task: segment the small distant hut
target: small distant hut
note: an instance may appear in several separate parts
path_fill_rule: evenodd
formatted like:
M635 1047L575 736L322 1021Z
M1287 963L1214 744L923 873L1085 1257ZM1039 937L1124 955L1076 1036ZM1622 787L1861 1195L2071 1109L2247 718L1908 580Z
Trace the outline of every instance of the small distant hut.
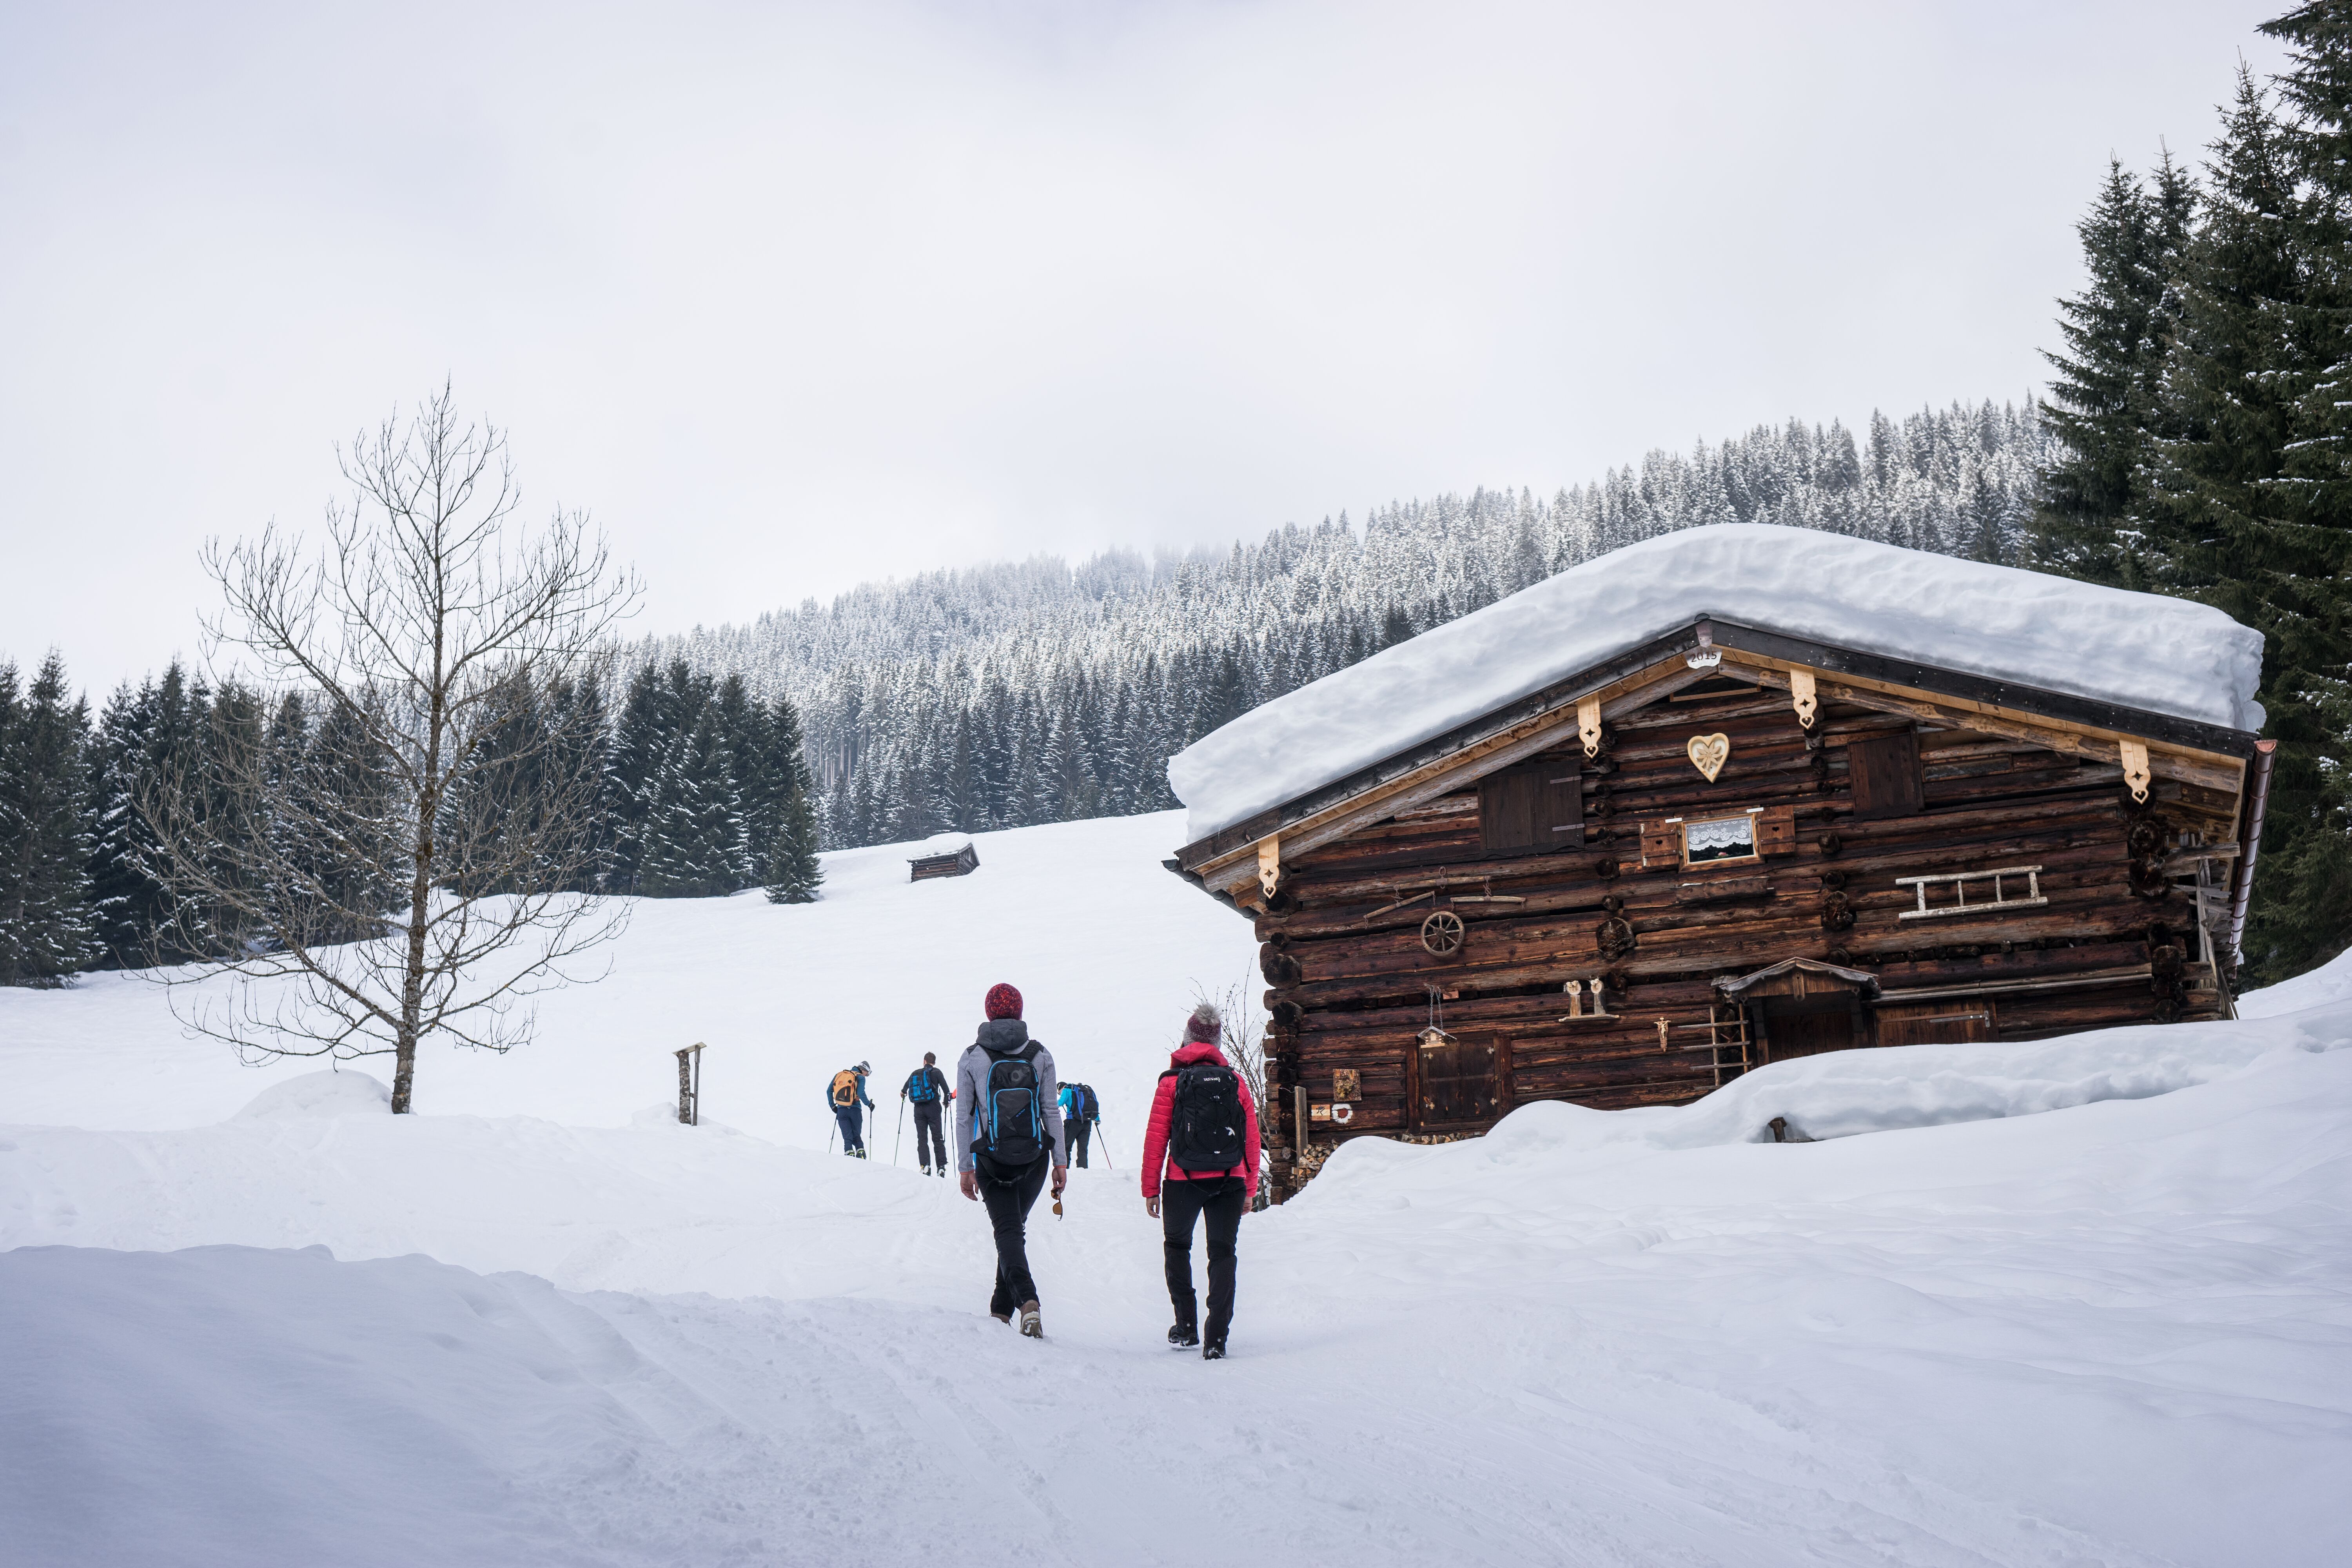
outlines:
M1336 1139L1370 1133L1432 1141L1481 1131L1518 1103L1552 1098L1603 1109L1685 1102L1761 1064L1853 1047L2028 1039L2105 1025L2228 1017L2272 758L2254 697L2262 639L2212 608L1795 529L1731 524L1675 533L1602 556L1262 706L1173 758L1170 780L1192 812L1192 837L1168 866L1255 921L1265 980L1276 1191L1295 1191Z
M968 838L945 845L934 841L925 845L925 853L909 858L910 881L968 875L978 868L979 863L973 844Z

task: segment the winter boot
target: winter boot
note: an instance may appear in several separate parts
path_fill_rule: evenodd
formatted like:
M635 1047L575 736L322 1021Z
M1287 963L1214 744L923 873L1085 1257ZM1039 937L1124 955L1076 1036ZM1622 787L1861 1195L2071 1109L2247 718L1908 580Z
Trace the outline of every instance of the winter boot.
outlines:
M1021 1304L1020 1310L1020 1332L1025 1337L1043 1339L1043 1332L1038 1302L1034 1300Z
M1167 1337L1169 1344L1174 1348L1192 1348L1199 1345L1200 1340L1196 1325L1189 1322L1179 1321L1169 1330Z
M1009 1326L1012 1321L1012 1314L1001 1312L992 1312L992 1316L999 1322Z
M1226 1352L1225 1342L1221 1339L1213 1339L1203 1345L1202 1352L1204 1361L1224 1359Z

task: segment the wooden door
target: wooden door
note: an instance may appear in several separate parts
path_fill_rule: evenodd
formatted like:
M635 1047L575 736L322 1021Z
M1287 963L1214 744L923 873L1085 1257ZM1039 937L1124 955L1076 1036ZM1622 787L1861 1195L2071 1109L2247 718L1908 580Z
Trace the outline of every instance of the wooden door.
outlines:
M1836 1050L1848 1049L1868 1042L1858 1036L1853 1008L1842 1002L1830 1008L1819 1005L1792 1006L1767 1002L1764 1006L1765 1060L1775 1062Z
M1416 1045L1416 1126L1424 1128L1492 1120L1500 1114L1503 1098L1502 1062L1493 1041L1452 1039Z

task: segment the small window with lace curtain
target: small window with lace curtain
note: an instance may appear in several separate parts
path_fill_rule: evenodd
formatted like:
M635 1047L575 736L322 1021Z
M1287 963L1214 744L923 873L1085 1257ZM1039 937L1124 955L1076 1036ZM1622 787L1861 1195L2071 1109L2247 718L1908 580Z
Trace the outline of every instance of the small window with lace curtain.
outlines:
M1737 816L1685 822L1684 826L1684 859L1688 866L1759 858L1754 817L1750 813Z

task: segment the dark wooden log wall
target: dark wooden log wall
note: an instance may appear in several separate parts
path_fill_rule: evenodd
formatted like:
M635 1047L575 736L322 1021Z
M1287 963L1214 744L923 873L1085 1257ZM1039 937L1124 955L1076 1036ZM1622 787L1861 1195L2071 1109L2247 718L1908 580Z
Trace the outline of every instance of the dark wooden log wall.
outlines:
M1347 1133L1443 1134L1412 1114L1415 1033L1435 1019L1455 1037L1496 1045L1505 1105L1551 1097L1602 1108L1686 1102L1715 1088L1739 1056L1706 1048L1717 980L1799 955L1871 971L1885 993L1991 986L1992 1035L2015 1040L2133 1021L2215 1016L2222 1004L2215 978L2194 968L2198 944L2189 901L2151 869L2191 834L2221 843L2232 833L2233 795L2161 780L2145 807L2130 802L2117 769L1982 732L1935 729L1885 711L1825 705L1811 738L1799 727L1786 694L1718 680L1618 719L1597 761L1572 740L1541 760L1581 775L1586 844L1570 853L1488 857L1482 848L1477 790L1470 787L1285 862L1280 911L1258 917L1276 1081L1328 1101L1335 1068L1356 1068L1363 1084ZM1713 867L1642 866L1641 824L1665 817L1730 813L1752 806L1793 808L1795 852ZM1919 921L1898 920L1917 900L1895 879L2037 864L2045 906ZM1916 731L1925 801L1915 816L1856 821L1846 755L1853 743ZM1421 942L1422 924L1434 908L1452 908L1467 928L1460 951L1435 957ZM1568 1021L1564 980L1601 978L1612 1019ZM1728 734L1731 756L1711 784L1685 750L1693 735ZM1381 907L1443 881L1439 894L1383 913ZM1295 1093L1284 1094L1284 1131L1296 1142ZM1517 898L1524 902L1450 902L1461 896ZM1657 1021L1675 1026L1661 1050Z

